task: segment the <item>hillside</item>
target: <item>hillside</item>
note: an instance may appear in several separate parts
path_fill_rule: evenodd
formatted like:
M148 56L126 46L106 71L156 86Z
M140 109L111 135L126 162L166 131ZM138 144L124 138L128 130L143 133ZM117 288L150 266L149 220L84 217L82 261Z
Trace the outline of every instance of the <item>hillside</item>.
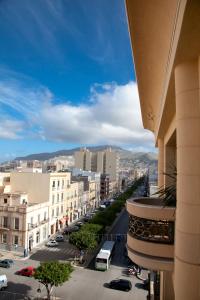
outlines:
M80 150L79 146L78 148L76 148L65 150L61 150L54 152L48 153L43 153L31 154L26 156L20 157L16 157L15 160L38 160L42 161L50 159L55 157L62 156L69 156L74 154L74 152ZM116 146L104 145L102 146L98 146L86 147L92 152L101 151L106 149L110 147L117 152L124 149L121 148ZM126 151L125 149L124 151Z
M92 152L101 151L106 149L110 147L119 154L120 158L119 165L121 170L125 169L140 168L148 168L151 175L156 176L157 172L157 155L156 153L146 152L133 152L122 148L117 146L105 145L101 146L86 147ZM18 157L14 160L38 160L42 161L50 159L61 156L69 156L73 155L75 151L80 150L80 148L72 148L74 149L55 151L57 152L32 154L22 157Z

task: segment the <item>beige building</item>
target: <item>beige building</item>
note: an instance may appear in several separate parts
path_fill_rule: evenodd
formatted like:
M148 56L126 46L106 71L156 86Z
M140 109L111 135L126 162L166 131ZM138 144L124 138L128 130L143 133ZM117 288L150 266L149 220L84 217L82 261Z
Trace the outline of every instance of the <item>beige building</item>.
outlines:
M54 234L68 224L78 220L82 213L82 206L86 206L85 202L86 196L83 190L83 182L71 182L71 172L47 173L21 172L13 172L11 173L0 173L0 248L4 248L10 250L17 250L30 249L47 240L48 236ZM94 188L91 184L87 198L89 203L94 196Z
M15 193L4 193L0 194L0 248L3 249L10 250L19 251L23 252L24 249L28 249L30 250L34 247L47 240L49 231L49 202L39 203L41 204L33 203L29 203L28 194L21 192Z
M111 181L118 181L119 175L118 176L119 170L119 158L118 154L114 151L111 150L111 148L104 150L106 151L91 152L87 149L83 148L85 149L80 149L80 151L76 151L74 157L75 155L75 168L76 168L89 171L98 172L102 174L109 174L110 176Z
M64 211L64 204L66 201L66 195L67 189L70 185L70 179L71 181L70 173L18 173L14 172L10 174L11 193L14 192L21 191L27 193L29 199L29 203L38 203L49 202L49 234L54 234L58 230L64 226L66 222L66 211Z
M200 300L200 186L200 95L199 91L200 75L200 0L170 0L164 1L126 0L127 11L136 72L142 115L144 127L152 131L155 136L155 143L159 150L158 173L158 182L159 186L170 184L169 178L162 173L171 171L170 166L177 166L177 201L176 208L162 206L159 199L137 199L127 201L127 207L130 217L128 240L128 253L130 258L138 264L152 270L157 270L160 276L160 299L193 300ZM137 233L137 221L141 219L148 234ZM173 233L175 227L175 236Z
M86 170L90 171L92 167L92 154L88 149L84 148L82 149L79 150L81 151L77 151L74 153L75 163L75 168L82 169L82 170Z
M72 182L69 186L68 190L67 191L67 200L66 205L67 203L66 209L67 215L68 225L73 222L79 218L80 211L79 202L79 196L78 198L79 192L79 183L77 182ZM71 176L71 173L70 174Z
M72 178L74 181L83 182L83 190L84 192L88 191L88 199L87 204L84 200L83 202L86 203L84 204L85 208L84 211L89 211L94 209L95 208L99 207L100 201L100 173L88 171L84 171L80 169L74 168L71 170L72 174ZM86 199L86 197L84 194L84 199Z

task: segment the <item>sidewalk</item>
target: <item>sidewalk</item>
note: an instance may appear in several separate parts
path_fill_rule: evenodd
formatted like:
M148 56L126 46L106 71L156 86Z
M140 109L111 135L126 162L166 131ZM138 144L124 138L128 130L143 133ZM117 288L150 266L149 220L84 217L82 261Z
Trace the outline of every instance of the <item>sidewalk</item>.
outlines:
M1 248L0 253L0 259L2 260L6 259L19 260L24 260L28 258L29 257L24 257L24 255L23 254L19 252L12 251L2 250Z
M43 244L42 244L38 246L33 249L32 248L31 254L29 251L28 256L24 257L24 253L17 251L10 251L2 249L0 249L0 260L8 259L17 260L26 260L30 258L30 256L36 252L43 247Z

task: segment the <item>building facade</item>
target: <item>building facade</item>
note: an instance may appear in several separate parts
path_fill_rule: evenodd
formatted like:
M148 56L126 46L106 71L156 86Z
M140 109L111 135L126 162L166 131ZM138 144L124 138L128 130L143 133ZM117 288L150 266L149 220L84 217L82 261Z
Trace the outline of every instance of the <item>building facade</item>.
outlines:
M15 248L19 250L26 249L31 249L46 240L50 234L51 236L80 217L80 210L79 203L81 199L79 184L78 182L71 182L71 173L69 172L49 173L14 172L10 173L0 173L0 180L0 247L11 250Z
M171 165L177 169L176 190L176 196L177 200L176 207L162 207L156 199L147 199L155 205L151 206L143 199L132 200L127 202L127 208L132 222L129 226L128 243L129 257L137 263L151 270L157 270L160 275L160 299L172 299L181 300L192 299L196 300L200 299L199 281L200 277L200 196L200 96L199 91L200 79L200 2L196 0L174 0L162 1L126 0L127 12L141 107L143 123L144 127L152 131L155 136L155 143L159 150L158 169L158 187L171 185L169 176L163 175L172 172ZM144 227L151 222L157 229L161 228L166 231L158 231L159 235L152 234L152 238L140 236L140 240L135 234L135 228L138 218L144 221Z

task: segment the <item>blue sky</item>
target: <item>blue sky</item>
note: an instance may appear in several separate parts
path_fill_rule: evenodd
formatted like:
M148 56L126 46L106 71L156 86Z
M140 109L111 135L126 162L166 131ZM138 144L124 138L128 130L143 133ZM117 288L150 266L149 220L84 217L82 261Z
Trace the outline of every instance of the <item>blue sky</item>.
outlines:
M48 152L84 145L109 144L116 144L134 150L152 150L153 142L152 135L142 129L140 112L127 24L124 0L34 0L22 0L18 1L8 0L1 0L0 5L0 111L2 117L0 121L0 160L5 160L31 153Z

